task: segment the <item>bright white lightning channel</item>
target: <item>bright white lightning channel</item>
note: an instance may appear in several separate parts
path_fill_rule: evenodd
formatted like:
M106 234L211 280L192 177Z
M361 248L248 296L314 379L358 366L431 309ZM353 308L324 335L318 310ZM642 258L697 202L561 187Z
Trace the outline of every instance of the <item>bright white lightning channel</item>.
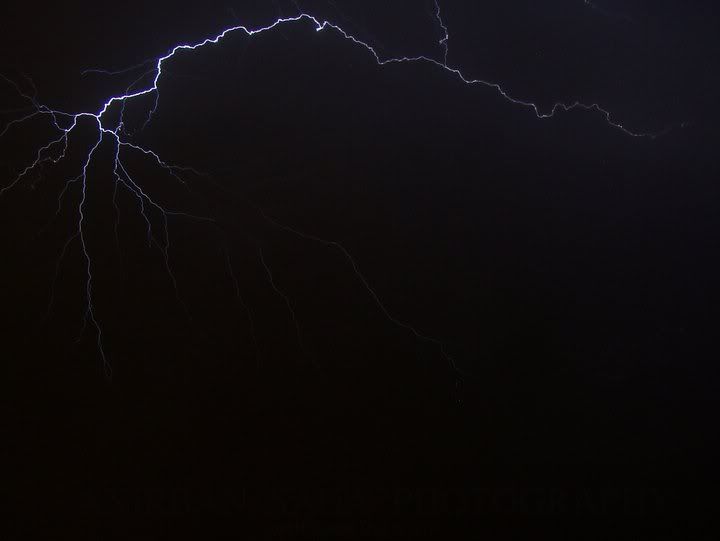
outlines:
M155 151L130 142L125 138L124 113L126 103L147 96L155 97L144 126L150 121L158 105L159 85L165 63L181 51L191 51L218 43L232 33L243 33L249 37L271 31L283 25L309 22L317 32L330 30L369 53L379 66L406 63L426 64L443 71L468 85L478 85L494 89L508 102L529 109L540 119L552 118L560 111L584 110L598 113L608 125L631 137L657 137L660 133L642 133L633 131L613 119L611 113L596 103L589 104L576 101L569 103L557 102L544 113L536 103L514 97L499 84L466 76L461 70L448 64L448 43L450 38L447 27L442 20L440 6L437 2L435 16L444 35L439 43L443 53L441 60L425 55L383 58L373 46L351 34L338 25L303 12L291 17L280 17L269 25L256 28L238 25L227 28L215 36L193 44L179 44L163 56L121 71L93 70L88 71L110 74L126 73L151 65L125 92L111 97L95 112L71 113L51 108L38 102L35 96L24 92L18 83L0 74L31 105L28 114L10 122L0 132L0 137L6 135L13 127L40 117L49 118L58 135L37 150L34 161L28 165L7 185L0 190L0 197L16 186L31 172L45 162L58 163L66 157L70 136L77 130L80 120L87 120L96 126L96 138L86 155L79 175L67 181L58 198L58 213L64 197L70 186L79 183L81 188L81 198L77 208L78 216L77 228L64 246L61 257L65 255L69 244L79 238L86 267L86 305L84 325L91 325L97 333L97 346L108 376L111 370L103 343L102 327L97 316L93 300L93 264L86 240L85 214L88 188L88 170L101 144L108 139L114 146L113 172L115 184L113 203L118 211L116 199L118 187L123 187L137 199L141 214L147 225L148 242L155 243L163 253L166 267L175 287L176 283L169 264L170 237L168 231L168 216L181 216L193 219L213 221L213 219L170 210L153 200L132 177L123 159L125 153L139 153L151 159L159 168L184 183L179 173L196 171L167 163ZM359 272L346 250L336 243L305 235L303 236L340 248L352 263L356 273L390 321L410 331L418 338L438 345L444 357L455 365L437 340L424 335L414 328L391 315ZM160 241L155 238L147 211L149 206L163 215L163 237ZM109 110L115 103L121 106L119 119L115 126L108 126L106 118ZM152 83L140 89L135 88L152 74Z

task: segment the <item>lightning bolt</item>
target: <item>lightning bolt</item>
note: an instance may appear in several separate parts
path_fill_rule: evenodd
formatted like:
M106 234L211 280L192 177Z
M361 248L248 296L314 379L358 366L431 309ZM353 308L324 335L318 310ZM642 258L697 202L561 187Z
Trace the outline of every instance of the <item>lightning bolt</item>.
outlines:
M113 202L116 215L115 226L116 240L120 216L117 198L119 190L124 189L136 199L140 214L145 221L148 243L157 247L162 253L166 270L176 292L179 286L171 268L169 218L175 217L214 222L211 218L169 209L148 195L127 165L126 156L132 154L141 156L153 163L159 171L185 185L184 174L201 175L197 170L168 163L153 150L131 142L124 121L126 105L141 98L152 97L152 104L148 109L143 128L151 122L160 102L159 84L163 76L167 62L180 54L215 45L231 34L244 34L249 38L292 24L309 24L316 32L329 31L352 43L372 57L379 67L408 63L423 64L439 70L469 86L480 86L492 89L510 103L529 110L539 119L550 119L560 112L581 110L597 113L606 124L628 136L654 138L663 133L643 133L632 130L615 120L610 112L597 103L556 102L545 112L535 103L514 96L498 83L468 76L448 62L450 33L442 18L440 4L435 0L435 17L443 35L438 42L441 52L440 59L428 55L383 57L374 46L350 33L337 24L301 11L297 3L298 15L278 18L268 25L252 28L240 24L228 27L218 34L195 43L177 44L164 55L118 71L92 69L85 72L112 75L131 73L143 69L142 74L123 92L108 98L97 111L69 112L54 109L38 102L33 85L33 93L27 93L19 83L7 77L0 75L29 104L18 111L26 114L9 122L0 132L2 138L17 126L41 118L47 118L57 135L37 149L34 160L21 170L0 192L1 197L14 188L33 171L45 163L57 164L67 156L70 139L80 130L80 125L89 122L96 137L87 151L78 175L66 181L58 198L58 215L62 207L64 195L75 185L79 185L81 197L77 207L77 227L63 247L56 269L60 266L70 244L79 239L85 266L85 308L83 330L88 326L95 330L97 345L107 376L112 372L104 346L102 324L94 303L94 265L86 233L88 193L91 188L90 168L101 147L108 144L114 147L112 169L114 179ZM394 324L412 333L416 338L435 343L456 370L455 364L437 339L428 337L390 313L359 271L354 259L340 244L299 232L272 222L301 237L328 245L341 251L353 268L357 276L387 318ZM287 302L301 342L299 326L290 300L276 285L261 250L260 258L272 287ZM159 237L152 224L150 213L160 213L162 226ZM119 116L114 124L109 117L115 106L119 106Z

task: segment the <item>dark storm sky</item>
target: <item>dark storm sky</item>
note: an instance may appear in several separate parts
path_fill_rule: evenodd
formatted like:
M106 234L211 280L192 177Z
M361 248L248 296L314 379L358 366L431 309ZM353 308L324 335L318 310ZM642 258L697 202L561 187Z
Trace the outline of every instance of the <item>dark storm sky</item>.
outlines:
M58 253L76 222L70 205L44 234L37 233L53 214L65 170L47 170L0 200L2 348L18 421L13 455L32 486L73 483L78 496L109 490L123 503L150 487L217 485L301 487L359 483L370 486L469 486L479 481L579 485L609 476L656 484L704 476L712 438L708 426L717 383L718 169L716 157L718 10L711 2L598 0L592 8L581 0L446 2L441 3L450 35L450 64L475 77L500 83L513 95L548 108L556 101L600 103L633 132L671 131L659 139L634 139L608 126L600 115L575 111L542 121L487 88L466 86L431 65L377 66L367 51L308 24L295 24L252 39L234 35L218 46L179 56L167 66L156 120L136 139L169 159L208 172L211 179L193 178L190 192L137 163L143 185L166 204L218 218L218 227L172 219L172 261L186 313L172 290L157 250L146 248L135 201L121 196L121 251L114 245L110 168L92 167L88 235L96 269L96 304L116 378L103 380L91 331L78 343L84 300L81 252L72 248L58 276L56 302L49 318L43 320ZM41 102L69 111L92 110L133 79L80 74L86 67L123 68L240 23L256 26L293 12L292 3L275 2L71 2L40 9L28 2L7 2L0 10L1 72L12 78L24 73L34 80ZM424 1L318 2L300 3L375 45L382 56L441 55L432 3ZM460 382L436 349L387 321L340 252L273 227L257 213L257 205L285 225L344 245L392 314L443 342L465 373ZM41 127L20 130L0 142L0 174L5 184L46 134ZM284 299L273 290L260 263L259 248L294 310L300 327L302 349ZM22 106L9 88L1 88L2 110ZM235 297L227 254L253 321Z

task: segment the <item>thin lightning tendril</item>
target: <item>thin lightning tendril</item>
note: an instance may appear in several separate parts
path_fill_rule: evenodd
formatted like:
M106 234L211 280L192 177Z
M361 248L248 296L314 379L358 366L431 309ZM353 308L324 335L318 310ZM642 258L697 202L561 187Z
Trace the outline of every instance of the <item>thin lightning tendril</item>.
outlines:
M276 227L292 234L300 238L327 246L340 252L350 265L355 275L385 317L396 326L410 332L414 337L423 342L432 344L439 349L441 355L450 365L456 373L461 374L462 372L458 367L454 358L447 352L443 343L438 339L425 335L412 325L397 318L385 305L378 294L361 271L356 261L347 249L340 243L336 241L324 239L298 230L287 225L280 223L266 214L261 210L260 212L264 219Z
M252 311L242 295L239 282L235 274L231 256L229 251L225 250L226 261L229 275L230 275L235 293L236 298L241 307L244 309L249 325L255 351L257 367L260 368L261 362L261 354L255 327L255 323Z
M303 352L304 350L301 330L295 310L291 301L287 294L278 287L271 269L267 262L261 247L258 248L260 261L265 272L269 283L274 292L283 300L286 305L292 321L295 328L298 345Z
M441 15L440 3L435 0L435 16L443 35L438 43L443 51L441 59L424 55L383 58L376 48L335 24L299 10L297 15L279 18L266 26L252 28L242 25L231 26L215 36L192 44L178 44L164 55L121 70L112 71L96 69L86 70L83 74L96 73L108 75L126 74L152 65L122 93L111 97L95 112L68 113L39 103L36 98L37 92L28 78L33 94L26 93L18 82L0 74L31 106L20 110L30 112L8 123L0 132L0 138L17 126L41 117L49 118L58 135L38 149L32 162L19 172L11 182L0 190L0 197L12 189L38 167L48 162L56 164L66 157L70 138L79 129L80 121L90 120L96 127L97 138L88 151L79 175L67 181L59 194L57 216L61 211L64 197L72 185L80 183L81 197L77 207L78 221L76 230L67 241L58 260L51 298L51 309L57 272L70 244L79 238L85 265L85 289L86 303L83 326L91 325L96 332L97 344L106 374L112 373L104 347L104 337L94 302L94 285L93 264L86 232L89 179L89 169L98 150L106 140L114 146L112 175L114 179L113 200L115 215L114 233L119 246L120 210L117 201L119 189L124 188L138 201L139 211L146 223L148 243L156 245L162 253L167 271L177 294L177 282L171 268L169 255L170 241L168 217L175 216L213 222L210 218L169 210L150 197L133 177L124 161L124 154L134 153L149 159L160 169L185 186L181 173L202 174L193 169L170 164L152 150L128 141L124 119L126 104L136 99L152 96L153 100L142 128L150 123L158 108L160 95L159 86L166 63L180 53L217 44L230 34L242 33L250 37L271 31L284 25L307 22L312 24L316 32L330 30L369 53L379 66L409 63L425 64L440 69L467 85L489 87L510 103L529 109L540 119L552 118L560 111L567 112L578 109L598 113L611 126L632 137L657 137L663 133L642 133L633 131L613 119L611 113L596 103L589 104L576 101L569 103L557 102L544 113L536 103L515 97L497 83L467 76L459 68L451 66L448 61L450 35ZM411 332L418 338L438 345L446 359L455 365L438 340L428 337L390 314L358 269L353 257L339 244L280 226L302 237L339 249L351 264L356 274L385 315L395 324ZM299 328L292 305L286 295L277 289L261 250L260 258L272 286L285 300L291 312L301 345ZM162 240L155 239L149 208L161 213L162 219ZM107 126L109 110L116 105L120 106L119 121L112 127ZM140 83L152 76L152 82L143 88Z

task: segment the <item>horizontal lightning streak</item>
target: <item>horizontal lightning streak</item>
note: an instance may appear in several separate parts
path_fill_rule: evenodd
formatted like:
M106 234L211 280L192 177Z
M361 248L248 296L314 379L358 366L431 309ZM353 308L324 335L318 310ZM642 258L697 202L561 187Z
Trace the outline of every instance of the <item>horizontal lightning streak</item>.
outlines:
M383 59L374 47L349 33L339 26L328 21L322 21L310 14L303 13L292 17L279 18L269 25L253 29L243 25L229 27L214 37L203 40L195 44L183 44L175 46L169 53L157 59L155 75L151 87L113 97L106 101L98 113L92 116L102 117L114 103L147 95L158 91L158 85L162 75L163 64L181 51L194 50L219 42L231 33L242 32L251 37L272 30L281 25L303 21L310 21L318 32L329 28L339 33L342 37L367 50L375 59L378 65L383 66L398 63L425 63L433 65L455 76L465 84L486 86L495 90L504 98L511 103L531 109L539 119L552 118L559 111L570 111L576 109L595 111L602 115L610 126L621 130L628 135L636 137L653 137L659 134L634 132L612 119L611 113L596 103L588 104L577 101L570 103L557 102L544 114L536 103L513 97L500 84L466 76L459 68L451 67L447 62L447 55L442 62L426 55L394 57ZM449 38L446 26L441 22L445 36L440 42L446 51ZM437 15L440 20L439 3Z

